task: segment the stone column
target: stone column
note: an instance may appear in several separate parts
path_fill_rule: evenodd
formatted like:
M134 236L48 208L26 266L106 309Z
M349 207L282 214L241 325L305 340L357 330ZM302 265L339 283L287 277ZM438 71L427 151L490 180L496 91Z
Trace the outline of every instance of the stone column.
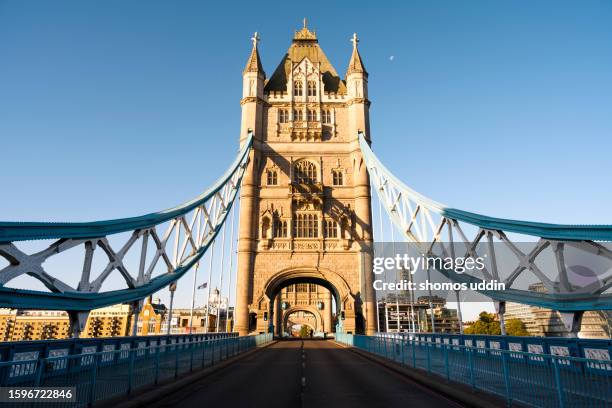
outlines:
M254 178L254 164L255 154L253 149L250 154L250 160L242 181L242 185L240 193L240 218L237 263L237 279L235 321L234 331L238 332L240 336L248 335L249 313L249 306L252 289L252 274L254 258L254 247L255 243L254 236L254 229L256 225L254 218L256 211L256 184Z
M371 335L376 332L376 296L373 286L373 247L372 230L371 201L369 177L360 150L355 149L352 154L352 162L355 163L354 175L355 213L355 233L360 245L360 258L359 258L361 277L362 281L360 287L361 293L361 297L363 301L362 312L364 314L366 334Z
M277 336L281 336L282 334L282 314L281 301L282 303L281 297L281 293L280 290L276 298L275 305L275 332Z
M324 303L324 309L323 313L324 323L324 332L330 333L333 331L332 326L333 319L332 316L332 295L330 291L326 290L327 294L326 292Z

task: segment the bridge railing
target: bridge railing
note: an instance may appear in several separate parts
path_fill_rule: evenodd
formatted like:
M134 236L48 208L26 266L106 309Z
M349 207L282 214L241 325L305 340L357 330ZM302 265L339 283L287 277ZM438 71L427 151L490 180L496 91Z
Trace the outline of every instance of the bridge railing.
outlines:
M414 339L428 342L467 346L482 349L500 349L512 352L517 351L522 351L534 354L549 354L561 357L565 356L601 360L610 360L612 353L612 339L590 339L555 337L517 336L457 334L437 333L403 333L382 332L375 335L390 338Z
M170 381L186 373L213 366L221 361L272 341L272 334L262 334L256 336L232 337L228 336L209 339L200 339L194 336L170 336L169 342L160 341L149 345L126 343L131 346L91 352L83 351L79 354L31 359L4 361L0 362L0 387L73 387L72 391L73 399L65 402L64 406L76 407L89 406L98 401L114 397L131 394L139 388ZM15 406L24 406L21 402L16 401ZM179 337L183 337L187 341L179 342ZM54 407L62 405L54 400Z
M340 342L396 362L404 366L422 370L429 374L436 374L450 381L460 382L478 390L495 394L505 399L509 405L515 402L534 407L610 406L612 402L612 362L585 358L561 356L497 349L472 347L463 345L425 341L414 338L394 338L378 336L364 336L338 333L336 339Z
M156 335L138 336L125 336L94 338L80 338L22 341L0 342L0 361L14 361L33 360L50 357L62 357L70 355L137 348L176 343L186 343L204 340L232 337L237 337L238 333L204 333L199 334Z

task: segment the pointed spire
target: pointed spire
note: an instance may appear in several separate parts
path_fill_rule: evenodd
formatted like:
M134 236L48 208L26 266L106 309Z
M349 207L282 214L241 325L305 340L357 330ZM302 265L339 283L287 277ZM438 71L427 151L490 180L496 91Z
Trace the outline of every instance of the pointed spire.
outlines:
M258 51L257 45L260 40L259 34L256 31L251 39L253 43L253 47L245 68L244 73L249 72L261 72L265 77L265 74Z
M352 54L347 71L347 75L354 73L361 73L366 76L368 75L359 53L357 43L358 45L359 40L356 33L354 33L350 41L353 43L353 50Z

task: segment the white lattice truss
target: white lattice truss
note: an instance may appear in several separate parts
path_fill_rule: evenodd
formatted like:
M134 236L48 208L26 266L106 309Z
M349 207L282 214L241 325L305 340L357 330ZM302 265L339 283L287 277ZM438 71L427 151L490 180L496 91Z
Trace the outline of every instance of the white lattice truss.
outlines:
M163 277L163 287L177 279L200 259L222 226L236 197L248 161L243 160L226 179L224 183L187 204L199 202L196 206L171 219L145 228L132 230L127 239L120 245L111 245L109 236L82 238L60 238L41 251L29 254L19 249L16 242L0 242L0 256L7 260L9 265L0 270L0 286L4 286L13 279L25 274L33 277L41 282L52 292L65 294L76 293L99 293L105 281L116 271L125 282L128 289L135 289L146 287L161 269ZM52 276L45 268L45 264L51 257L60 257L68 251L79 248L85 253L80 280L77 287L73 287L64 282L57 276ZM106 266L100 270L95 270L92 262L95 251L103 251L107 259ZM135 250L139 259L137 268L129 270L124 261L127 255ZM158 216L177 210L171 209L154 215Z
M386 169L371 151L362 136L361 145L370 178L380 200L391 220L409 242L416 244L422 253L431 257L482 257L489 258L488 266L482 271L482 275L477 277L446 270L441 272L453 281L468 282L497 280L504 283L507 290L503 292L485 292L495 300L509 300L541 306L553 307L557 310L584 310L610 308L609 301L602 298L612 286L612 251L602 244L591 240L575 240L546 238L535 235L538 240L525 252L519 243L533 241L534 234L517 234L518 227L509 232L499 228L488 228L481 224L498 222L515 223L520 226L522 222L495 219L452 209L425 197L405 185ZM571 248L584 252L597 264L607 264L607 270L595 278L582 283L569 276L564 254ZM499 269L496 254L503 246L515 256L515 267L504 273ZM542 283L546 293L537 293L516 287L515 283L520 276L531 283ZM553 251L554 262L544 262L547 268L552 266L554 270L543 270L540 266L547 251ZM524 223L543 227L547 224ZM450 216L457 213L463 220ZM477 217L489 219L482 222ZM473 222L465 221L471 217Z

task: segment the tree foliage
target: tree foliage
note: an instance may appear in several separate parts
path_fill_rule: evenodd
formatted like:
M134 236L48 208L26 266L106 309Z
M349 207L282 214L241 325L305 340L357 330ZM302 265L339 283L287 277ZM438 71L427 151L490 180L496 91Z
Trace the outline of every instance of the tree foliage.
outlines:
M464 334L478 334L497 335L501 335L501 330L500 323L495 320L495 315L484 311L479 314L479 319L467 328L465 329Z
M470 326L464 330L464 334L470 334L497 335L501 335L501 329L500 322L495 319L495 314L483 311L479 315L479 319ZM519 319L510 319L505 322L507 336L508 335L513 336L528 336L529 334L524 323Z
M529 334L524 323L519 319L509 319L506 323L506 329L507 335L516 336L528 336Z

